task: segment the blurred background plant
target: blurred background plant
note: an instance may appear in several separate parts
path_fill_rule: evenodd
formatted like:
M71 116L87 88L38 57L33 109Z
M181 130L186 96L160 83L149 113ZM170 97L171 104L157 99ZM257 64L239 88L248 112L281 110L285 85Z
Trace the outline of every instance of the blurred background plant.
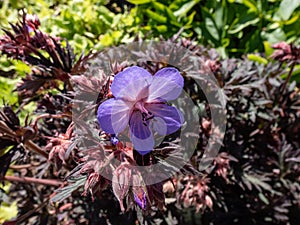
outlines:
M216 48L222 58L233 57L239 57L247 53L264 53L264 58L252 55L248 56L254 60L259 60L267 63L272 51L271 45L283 41L299 43L300 12L299 8L300 2L293 0L285 0L281 1L271 0L185 0L167 1L163 0L157 1L143 0L115 1L103 0L99 1L93 0L82 1L78 0L74 1L44 0L33 1L1 0L0 5L0 27L7 27L8 22L16 22L20 9L25 8L28 13L37 14L43 26L43 31L55 36L66 38L77 53L86 52L91 49L99 50L105 47L133 41L137 37L148 39L161 37L170 38L181 30L181 36L191 39L197 43ZM2 77L13 76L14 71L23 76L29 69L24 63L11 61L1 56L0 61L0 72ZM6 82L6 91L11 91L13 84L5 78L1 78L0 83ZM293 72L299 74L299 67ZM2 92L0 97L6 93ZM17 97L13 94L12 98Z
M154 1L146 0L128 0L132 3L137 5L137 10L142 17L141 29L144 34L150 33L151 38L160 35L166 37L170 37L183 28L182 36L194 39L197 43L216 48L223 57L241 56L243 54L251 52L261 52L268 51L270 45L281 41L298 41L299 32L297 28L300 22L299 18L300 14L299 8L300 4L299 1L287 0L280 1L268 0L215 0L211 1L201 0Z
M64 181L61 203L47 205L56 188L62 186L65 176L84 161L76 146L79 142L72 134L71 112L70 105L72 88L69 82L71 76L82 74L94 54L90 51L137 40L164 39L190 49L202 59L214 74L227 97L227 131L221 151L211 167L211 173L178 175L156 187L156 202L164 196L164 211L159 203L145 219L148 224L298 224L299 219L300 129L300 99L299 90L300 74L299 31L300 19L299 0L197 0L153 1L147 0L111 1L29 0L21 1L1 0L0 26L6 31L1 31L0 86L1 111L0 116L0 171L6 185L1 192L0 222L8 219L6 210L9 203L14 202L9 209L13 218L17 205L19 222L25 224L66 224L76 220L78 224L121 224L132 224L138 219L142 221L141 214L131 210L121 215L119 204L112 187L104 180L98 179L92 168L85 166L88 171L80 176L69 177L69 185ZM196 168L210 133L209 107L206 100L193 83L187 82L185 88L194 96L199 106L201 121L200 139L197 150L190 163ZM41 24L37 30L39 35L34 41L22 26L22 9L38 16ZM103 191L95 192L94 201L87 191L99 187ZM78 79L77 81L93 89L87 81ZM125 65L115 65L114 74ZM23 55L12 50L24 49ZM99 90L103 99L106 90ZM94 80L94 84L101 84L99 80ZM17 20L21 22L16 30ZM20 35L24 42L19 42ZM86 196L81 195L85 189Z

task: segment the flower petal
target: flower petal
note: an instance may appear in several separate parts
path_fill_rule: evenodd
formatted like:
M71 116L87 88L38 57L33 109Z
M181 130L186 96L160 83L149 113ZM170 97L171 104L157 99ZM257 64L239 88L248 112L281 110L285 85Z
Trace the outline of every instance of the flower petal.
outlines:
M134 192L134 199L135 201L140 207L141 208L144 210L146 207L146 201L147 203L146 199L146 195L144 191L142 191L142 197L141 195L140 197L141 193L140 195L136 195Z
M133 144L134 149L141 153L141 154L145 154L152 150L154 146L154 138L152 133L150 129L149 122L145 125L142 120L142 116L140 112L138 111L134 111L131 116L129 124L130 126L130 137Z
M149 122L143 122L142 115L140 111L136 110L137 111L133 111L130 117L129 124L130 126L130 130L137 138L144 139L148 138L151 134L149 127Z
M149 93L148 102L152 101L156 99L161 99L165 101L173 100L177 98L180 95L184 85L184 79L176 68L167 67L160 70L153 76L153 80L149 88Z
M138 151L140 155L145 155L152 151L153 150L136 150Z
M101 128L106 132L112 134L116 134L121 132L125 129L128 124L129 119L130 111L132 107L132 104L125 102L122 100L109 99L109 100L104 101L99 107L97 112L97 116L98 122Z
M133 133L132 131L131 134L131 140L133 144L134 149L140 153L142 155L144 155L148 153L153 150L154 146L154 138L151 131L151 136L147 137L149 138L143 139L137 138Z
M117 74L114 79L112 83L111 88L112 93L115 97L116 98L121 98L125 99L129 101L134 101L138 99L138 95L148 86L149 86L153 78L153 76L146 70L140 67L136 66L132 66Z
M184 118L181 112L176 108L172 106L170 106L166 104L148 104L144 107L148 110L154 115L154 119L152 121L153 125L153 129L159 133L161 135L165 135L173 133L179 129L182 125L184 121Z

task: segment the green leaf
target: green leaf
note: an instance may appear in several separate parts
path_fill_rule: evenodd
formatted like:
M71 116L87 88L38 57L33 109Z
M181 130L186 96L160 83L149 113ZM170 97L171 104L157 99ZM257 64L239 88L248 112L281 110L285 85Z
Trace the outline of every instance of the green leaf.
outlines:
M129 3L136 4L136 5L149 3L153 0L127 0Z
M148 17L160 23L165 23L167 22L167 18L157 13L152 11L149 9L147 9L146 12L145 12Z
M246 35L244 36L247 41L246 41L245 46L246 48L244 49L248 52L253 52L257 49L259 49L263 47L261 38L260 34L261 34L259 30L257 29L256 28L255 32L251 33L251 35ZM249 40L248 38L249 36Z
M196 4L200 2L200 0L192 0L194 1L190 1L186 3L178 10L174 12L174 15L178 17L182 17L186 15Z
M212 37L216 40L219 40L220 39L218 30L214 21L212 18L207 18L209 17L205 18L205 26L208 31Z
M284 0L282 1L281 2L278 11L279 16L284 20L288 20L295 10L297 8L300 6L300 1L298 0Z
M272 55L272 54L274 51L274 49L272 48L270 43L266 41L263 42L264 48L264 50L267 58Z
M195 14L196 16L196 11L193 11L187 18L187 24L186 22L185 27L187 27L191 25L193 22Z
M175 21L177 21L177 19L174 14L172 10L170 8L166 7L166 12L169 18Z
M268 60L258 55L252 54L248 54L247 57L249 60L260 63L266 65L268 64Z
M157 2L153 1L152 4L155 9L160 11L163 12L164 12L164 11L166 7L164 4Z
M285 41L286 40L286 36L284 31L280 28L279 28L275 29L275 30L271 32L263 31L261 34L261 36L271 44L273 44L277 43L281 41Z
M290 25L299 21L300 12L298 15L296 14L288 20L284 21L285 26L286 25Z
M216 7L215 14L215 19L216 27L217 25L218 29L222 29L224 28L224 24L226 24L226 18L224 18L225 10L226 5L224 4L223 6L222 1L221 1L219 2L218 2Z
M256 4L257 6L257 3L251 0L243 0L242 3L247 6L250 10L252 12L257 12L258 10Z
M152 2L153 7L156 11L156 12L158 11L162 15L166 16L171 24L176 26L181 27L182 25L177 22L177 19L173 12L170 8L163 4L158 2Z
M249 13L245 12L240 18L236 19L236 21L232 27L228 32L230 34L235 34L239 32L245 28L251 25L256 25L260 20L257 14L253 13Z
M104 46L111 46L113 43L113 38L111 34L112 33L106 33L105 35L101 36L100 41L100 43Z
M0 96L0 105L3 103L3 99L5 99L4 103L14 104L18 102L18 97L17 92L13 92L13 91L16 87L18 82L20 82L20 79L13 79L2 77L0 77L0 85L1 89Z
M155 28L158 32L163 33L167 32L168 29L166 25L159 25L155 27Z
M209 34L207 38L213 42L214 42L215 45L219 45L220 38L219 31L213 17L212 17L211 13L207 9L203 7L202 10L202 14L204 15L205 21L204 19L205 24L204 25L205 29L208 33Z
M0 209L0 222L1 224L5 222L7 220L9 220L15 217L16 215L17 217L18 211L17 203L15 200L12 204L2 203Z

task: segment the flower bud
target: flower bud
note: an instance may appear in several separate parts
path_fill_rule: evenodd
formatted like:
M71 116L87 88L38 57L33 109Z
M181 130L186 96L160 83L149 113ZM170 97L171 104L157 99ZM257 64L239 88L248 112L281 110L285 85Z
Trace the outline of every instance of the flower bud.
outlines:
M132 175L132 170L130 166L131 165L126 162L121 163L118 167L117 167L113 174L112 183L112 185L113 191L119 202L122 212L126 211L125 210L123 203L123 200L126 195L128 192L131 181Z
M132 190L134 197L135 202L139 205L141 209L145 210L146 208L146 201L147 203L146 194L146 188L141 175L139 172L135 171L135 172L132 177Z

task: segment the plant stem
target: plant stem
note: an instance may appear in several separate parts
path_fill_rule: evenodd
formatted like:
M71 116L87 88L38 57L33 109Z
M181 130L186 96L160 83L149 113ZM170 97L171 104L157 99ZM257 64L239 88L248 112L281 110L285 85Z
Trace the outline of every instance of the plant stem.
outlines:
M282 87L282 92L285 92L283 91L287 88L286 87L290 80L292 75L292 73L296 64L294 61L291 66L290 70L286 79Z
M72 116L68 114L64 113L66 114L43 114L35 118L35 119L33 123L33 127L36 127L37 125L38 120L39 120L43 118L62 118L67 117L71 118Z
M8 221L13 223L11 224L19 224L24 221L28 220L28 219L32 214L36 213L46 206L49 202L49 196L47 199L35 208L22 215L15 220L11 221Z
M42 179L30 177L24 177L10 176L8 175L4 177L4 180L12 182L32 183L33 183L45 185L52 186L61 186L63 183L64 182L52 179Z
M28 148L34 152L39 154L47 159L48 159L48 153L44 151L38 146L33 142L31 140L27 140L24 144L24 146Z

